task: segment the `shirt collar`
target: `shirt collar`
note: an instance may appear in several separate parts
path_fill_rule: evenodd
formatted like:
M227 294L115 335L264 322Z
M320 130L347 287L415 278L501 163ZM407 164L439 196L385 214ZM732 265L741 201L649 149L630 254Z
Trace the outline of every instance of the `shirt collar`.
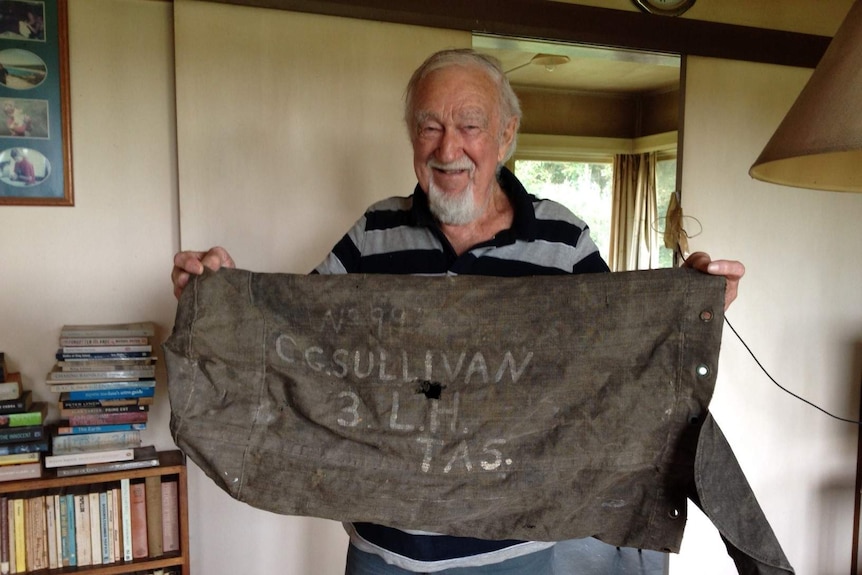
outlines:
M500 233L497 237L514 235L514 239L530 241L536 238L536 220L532 197L513 173L503 165L498 176L498 183L509 198L514 210L513 227ZM411 212L413 224L423 227L436 228L437 224L430 210L427 195L417 183L414 191Z

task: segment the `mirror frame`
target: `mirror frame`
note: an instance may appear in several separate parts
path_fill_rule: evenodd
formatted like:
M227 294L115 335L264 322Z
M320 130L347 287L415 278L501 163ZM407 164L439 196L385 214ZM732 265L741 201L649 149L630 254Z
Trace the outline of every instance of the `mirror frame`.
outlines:
M219 3L295 11L403 24L443 28L495 35L568 42L677 54L681 56L699 56L814 68L827 48L831 37L727 24L683 18L664 17L631 11L593 7L551 0L497 0L493 2L464 2L460 0L436 0L432 2L404 0L209 0Z

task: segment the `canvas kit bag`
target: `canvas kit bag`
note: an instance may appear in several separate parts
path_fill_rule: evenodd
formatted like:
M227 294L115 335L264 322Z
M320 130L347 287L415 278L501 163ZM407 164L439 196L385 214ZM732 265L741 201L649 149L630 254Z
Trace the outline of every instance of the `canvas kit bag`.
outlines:
M268 511L490 539L561 540L593 536L612 545L677 552L683 535L687 497L701 506L720 532L741 573L793 573L730 448L708 410L716 379L723 320L724 279L686 269L520 278L264 274L226 268L193 279L180 299L172 335L164 345L168 373L172 433L177 444L219 487L236 499Z

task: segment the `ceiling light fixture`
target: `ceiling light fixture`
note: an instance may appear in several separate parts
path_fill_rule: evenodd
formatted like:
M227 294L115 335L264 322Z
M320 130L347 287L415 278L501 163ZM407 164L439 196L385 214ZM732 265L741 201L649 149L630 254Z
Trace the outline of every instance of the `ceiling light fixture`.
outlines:
M507 74L530 65L539 65L544 67L547 71L552 72L559 66L567 63L571 60L569 56L553 54L540 53L535 55L527 62L511 69L505 72Z

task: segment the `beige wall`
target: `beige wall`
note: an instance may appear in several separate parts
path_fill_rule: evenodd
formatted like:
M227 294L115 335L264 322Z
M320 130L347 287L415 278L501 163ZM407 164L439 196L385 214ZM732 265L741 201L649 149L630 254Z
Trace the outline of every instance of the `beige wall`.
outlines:
M328 17L177 0L175 8L181 244L187 249L203 249L216 244L225 245L241 267L261 271L305 273L315 266L372 201L393 195L409 195L415 184L409 142L402 121L402 92L412 71L435 49L470 46L470 34ZM202 573L343 573L347 538L339 523L314 519L276 516L233 501L192 465L190 482L195 571Z
M163 337L172 324L174 307L169 278L171 255L177 245L177 201L175 131L173 109L172 33L170 4L133 0L106 1L71 0L69 13L73 164L76 206L68 208L2 206L0 212L3 230L0 251L0 348L39 400L56 402L56 395L48 392L43 382L54 361L60 327L65 323L100 323L142 320L156 321ZM149 442L165 449L173 445L167 432L168 404L161 400L151 414L151 429L144 433ZM162 385L156 392L166 397Z
M168 277L171 255L180 246L199 247L218 242L231 248L243 266L263 270L303 271L316 261L372 198L404 192L413 183L404 133L399 123L401 90L407 73L425 54L439 47L470 44L466 35L267 12L259 29L231 7L208 6L230 17L200 35L186 30L183 18L210 18L185 4L143 0L70 0L72 108L76 204L74 208L2 207L5 234L0 245L0 347L40 398L53 399L40 382L51 365L61 324L153 319L166 337L175 309ZM727 316L779 382L817 403L851 418L858 415L862 336L861 197L790 189L750 181L746 172L811 71L697 58L688 65L683 185L684 208L704 228L691 247L743 260L749 268L740 296ZM857 427L836 422L778 390L761 375L739 342L726 332L714 411L798 573L843 574L849 570ZM193 468L191 472L192 565L195 573L339 573L343 567L344 534L334 522L274 516L230 500ZM735 573L711 526L694 517L671 571L678 574ZM161 448L169 447L166 394L162 388L147 439ZM838 22L820 22L822 13L843 16L849 1L819 2L817 14L796 19L834 30ZM173 32L175 6L179 39L177 60L181 142L176 145ZM359 60L350 45L380 46L369 60ZM196 75L189 63L218 74L215 81Z
M862 368L862 232L862 195L794 189L757 182L746 173L809 76L811 70L697 58L692 58L688 68L682 195L686 214L697 219L703 233L692 241L692 249L703 249L717 256L732 256L744 261L748 269L739 299L728 312L727 318L779 383L832 412L851 419L859 416L859 391ZM835 421L777 389L758 368L737 339L726 328L723 343L719 381L712 408L798 573L836 574L849 572L858 426ZM709 552L694 552L704 529L690 529L685 538L681 557L672 565L686 565L685 558L721 556L720 544L714 540ZM680 573L729 573L729 567L720 567L710 560L706 566L683 568Z

